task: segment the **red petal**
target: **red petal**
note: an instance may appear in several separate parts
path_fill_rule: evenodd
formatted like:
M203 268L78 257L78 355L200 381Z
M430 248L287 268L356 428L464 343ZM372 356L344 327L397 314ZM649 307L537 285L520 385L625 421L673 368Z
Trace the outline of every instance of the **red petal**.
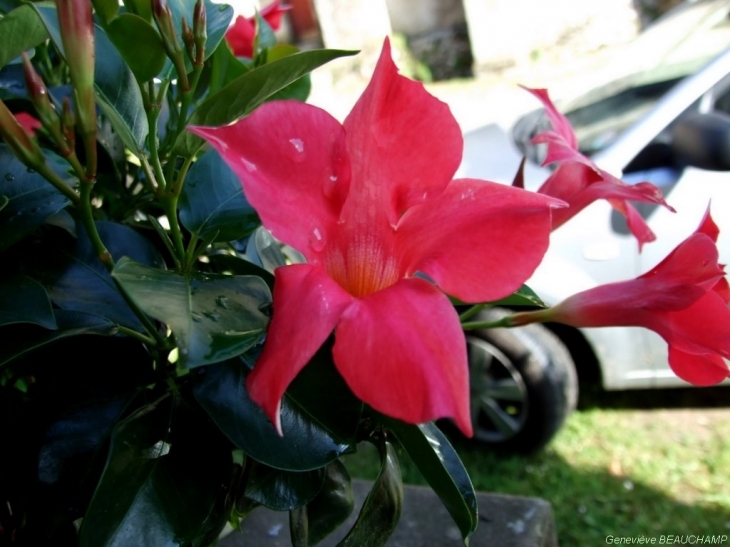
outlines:
M406 279L388 288L357 300L344 312L336 331L336 339L333 351L336 366L356 396L378 411L410 423L421 423L444 417L452 417L465 435L472 436L472 429L469 410L469 382L465 339L455 310L448 300L436 287L421 279Z
M400 76L390 56L390 46L387 38L371 81L344 123L347 134L347 146L351 155L353 178L353 189L344 214L348 218L359 218L370 210L376 210L378 215L385 214L390 225L395 225L403 212L411 206L441 192L451 180L461 161L463 149L463 139L458 125L446 104L427 93L422 84Z
M576 151L578 150L577 138L568 119L561 113L557 109L552 102L546 89L530 88L521 86L541 101L545 108L546 114L557 136L561 137L568 147Z
M708 354L697 355L683 352L670 347L669 350L669 363L671 368L678 377L696 386L708 386L717 384L725 380L730 377L730 371L722 358L716 355Z
M397 227L398 243L409 276L419 271L428 275L446 292L466 302L479 302L499 299L517 290L530 276L541 260L548 246L551 227L551 210L562 203L546 196L491 182L469 179L453 180L440 197L408 210Z
M343 127L324 110L296 101L274 101L261 106L250 115L232 125L217 128L189 127L192 132L208 140L217 150L242 181L246 197L256 210L265 226L279 239L303 253L311 264L316 262L318 254L324 247L329 234L337 224L350 183L350 169Z
M281 435L280 412L281 400L285 390L298 373L316 352L332 331L343 312L353 299L320 268L307 265L293 265L277 268L273 295L274 311L263 352L247 380L247 388L252 399L263 408Z
M274 31L278 30L281 24L282 17L285 12L291 9L292 6L280 6L280 0L276 0L265 7L260 13L261 17L265 19L267 23L271 26Z
M250 58L253 56L253 42L255 35L255 24L250 20L240 15L236 19L235 23L226 31L225 38L235 56Z
M36 130L42 128L42 123L37 119L31 115L26 112L19 112L15 114L17 120L24 129L31 137L35 136Z

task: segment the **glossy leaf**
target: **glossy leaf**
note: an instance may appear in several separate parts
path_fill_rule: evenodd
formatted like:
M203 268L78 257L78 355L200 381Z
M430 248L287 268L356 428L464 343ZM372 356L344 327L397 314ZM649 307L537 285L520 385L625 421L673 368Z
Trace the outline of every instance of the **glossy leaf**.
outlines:
M274 279L273 274L258 265L237 256L225 253L217 253L208 256L209 263L214 267L217 272L235 275L255 275L262 278L271 289L273 289Z
M354 508L354 496L350 477L345 467L338 459L326 466L324 483L318 495L304 507L298 510L299 525L290 526L293 545L312 546L317 544L332 532L349 517ZM294 519L290 519L290 525L294 523Z
M0 19L0 69L23 52L33 48L44 42L48 37L48 33L33 8L27 5L18 7Z
M112 335L117 332L117 326L105 318L82 312L55 310L56 330L49 330L38 326L14 325L3 327L1 337L3 341L0 345L0 367L27 353L63 338L85 334Z
M311 74L306 74L290 84L272 96L269 100L278 100L291 99L298 100L303 102L307 100L311 91ZM294 54L300 51L297 47L287 44L278 44L268 49L267 54L267 62L271 62Z
M241 76L201 103L192 115L188 124L206 126L218 126L227 124L248 113L279 91L319 66L340 57L352 55L357 52L340 50L315 50L294 54L256 68ZM176 152L182 155L192 155L201 145L203 140L187 131L178 137L175 147Z
M261 16L260 12L257 11L254 17L255 21L256 33L254 41L254 50L257 54L266 49L276 45L277 39L274 31L267 21Z
M251 70L251 67L245 64L233 54L230 48L225 41L221 41L211 58L211 71L209 92L213 94L240 76Z
M146 82L154 78L162 69L167 58L164 51L161 38L158 33L149 23L139 16L127 13L123 13L109 22L107 29L108 36L123 58L133 73L140 82Z
M132 72L106 34L100 27L95 27L95 71L94 78L98 104L128 148L139 157L143 152L149 128L140 90ZM63 47L55 5L33 4L39 14L55 47L63 54Z
M148 0L122 0L128 12L139 16L146 21L151 23L153 21L152 8L152 3Z
M523 285L520 289L511 295L493 303L494 305L505 306L528 306L533 307L535 306L544 308L547 307L535 292L526 285Z
M354 444L339 441L326 424L315 419L307 412L308 407L286 395L282 402L281 418L284 435L280 437L261 408L249 398L245 385L245 378L248 368L238 358L207 367L201 372L202 377L194 388L195 397L227 437L253 459L274 468L293 471L306 471L319 468L334 460L341 455L353 451ZM321 394L328 392L319 389L311 395L324 399ZM337 412L336 407L332 407L331 413Z
M223 39L233 17L234 12L232 7L226 4L220 4L204 0L206 12L206 26L207 38L205 46L205 56L206 60L213 53ZM187 0L166 0L170 7L178 38L182 41L182 18L186 19L188 26L193 27L193 15L195 2ZM161 77L177 77L172 63L168 60L162 72ZM189 58L185 55L186 68L189 73L192 69L192 64Z
M390 442L381 441L378 447L381 459L381 470L373 486L364 503L357 520L345 538L339 543L337 547L380 547L386 544L388 539L395 529L400 519L403 503L403 486L400 467L394 447Z
M113 431L107 464L81 527L79 546L187 545L210 535L211 528L222 527L220 496L226 496L226 490L220 488L230 480L232 465L230 453L212 437L204 421L189 407L168 397L142 408L119 424Z
M21 323L31 323L47 329L56 329L57 327L49 297L43 286L27 276L19 276L4 281L0 286L0 326Z
M114 19L119 11L119 2L116 0L91 0L96 14L101 22L102 26L106 25Z
M248 478L245 488L244 496L251 500L270 509L278 511L289 511L302 506L313 500L321 490L324 480L324 469L315 469L308 471L298 472L275 469L250 459L247 465L251 467L247 470Z
M252 276L229 276L213 274L191 273L186 275L148 267L128 259L121 259L117 264L112 275L121 284L138 307L152 317L168 325L174 333L179 349L179 356L183 365L190 368L229 359L246 351L260 339L268 324L268 318L261 310L270 305L271 295L267 286L260 278Z
M46 274L54 277L48 280L43 280L54 303L64 309L86 312L107 318L113 322L143 332L143 326L124 298L104 265L99 258L80 224L77 228L79 235L73 250L55 249L56 264L47 264ZM154 246L136 231L124 225L108 222L97 222L97 230L106 247L115 259L128 257L150 266L162 267L164 263Z
M466 542L478 525L478 516L476 495L468 474L456 452L440 429L432 423L417 425L407 424L384 416L380 418L387 427L391 429L430 486L439 497L454 520Z
M245 198L240 180L215 150L210 150L201 156L190 169L184 186L179 205L180 220L187 229L202 239L218 231L217 241L229 241L242 238L261 225L258 215Z
M0 186L3 195L7 200L6 205L0 209L0 251L4 250L31 233L53 215L69 204L70 200L41 176L28 168L15 157L7 145L0 141ZM62 161L55 154L49 154L46 159L53 170L60 174L63 173Z

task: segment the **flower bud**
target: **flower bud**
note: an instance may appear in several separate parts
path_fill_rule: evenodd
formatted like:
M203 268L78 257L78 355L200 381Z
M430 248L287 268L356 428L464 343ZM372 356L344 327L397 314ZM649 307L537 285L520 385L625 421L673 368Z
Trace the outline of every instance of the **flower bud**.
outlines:
M176 69L182 88L185 90L189 87L188 84L182 47L176 31L171 10L165 0L152 0L152 13L161 36L166 53L173 63Z
M182 20L182 38L187 52L191 62L195 63L196 58L195 51L195 41L193 31L188 24L184 17Z
M26 53L22 53L22 58L26 85L31 100L36 109L43 126L50 134L64 156L70 155L71 151L63 135L61 128L61 121L53 105L50 100L48 91L42 79L35 70Z
M7 107L4 102L0 99L0 136L6 143L17 157L25 164L34 168L44 163L45 159L41 150L37 143L31 138L16 118Z
M193 27L196 50L196 55L195 64L202 65L204 61L205 51L205 46L207 39L207 20L206 9L203 0L198 0L194 8Z
M83 134L96 134L96 113L94 87L94 61L95 57L94 42L94 29L92 15L92 8L90 0L56 0L61 36L67 62L73 86L80 129Z
M64 97L63 102L61 118L62 128L64 136L69 145L70 149L74 150L75 142L75 128L76 120L68 97Z

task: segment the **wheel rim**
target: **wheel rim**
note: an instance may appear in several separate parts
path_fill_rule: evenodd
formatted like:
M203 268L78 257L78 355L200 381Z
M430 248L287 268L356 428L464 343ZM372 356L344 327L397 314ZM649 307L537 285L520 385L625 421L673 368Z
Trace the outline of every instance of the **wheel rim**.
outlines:
M517 435L523 428L527 419L528 409L528 396L525 384L521 376L512 363L501 351L491 344L479 338L467 336L467 344L470 372L471 415L475 439L490 443L498 443L503 442Z

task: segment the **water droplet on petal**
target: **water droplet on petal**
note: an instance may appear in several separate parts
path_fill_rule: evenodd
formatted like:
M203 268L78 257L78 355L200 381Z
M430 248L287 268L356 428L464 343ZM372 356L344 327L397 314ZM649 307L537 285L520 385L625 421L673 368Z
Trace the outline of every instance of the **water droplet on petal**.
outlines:
M246 170L251 173L257 171L257 166L253 163L241 157L240 160Z
M301 139L297 138L293 138L288 140L292 147L289 152L289 156L291 160L297 163L304 161L305 157L305 148L304 143Z
M14 181L15 178L13 174L11 173L6 173L4 177L6 181L10 182Z
M296 150L296 151L301 153L304 152L304 144L302 140L297 138L293 138L288 141L293 145Z
M324 248L325 244L324 240L320 231L318 228L315 228L310 236L310 245L313 250L317 252L321 251Z

